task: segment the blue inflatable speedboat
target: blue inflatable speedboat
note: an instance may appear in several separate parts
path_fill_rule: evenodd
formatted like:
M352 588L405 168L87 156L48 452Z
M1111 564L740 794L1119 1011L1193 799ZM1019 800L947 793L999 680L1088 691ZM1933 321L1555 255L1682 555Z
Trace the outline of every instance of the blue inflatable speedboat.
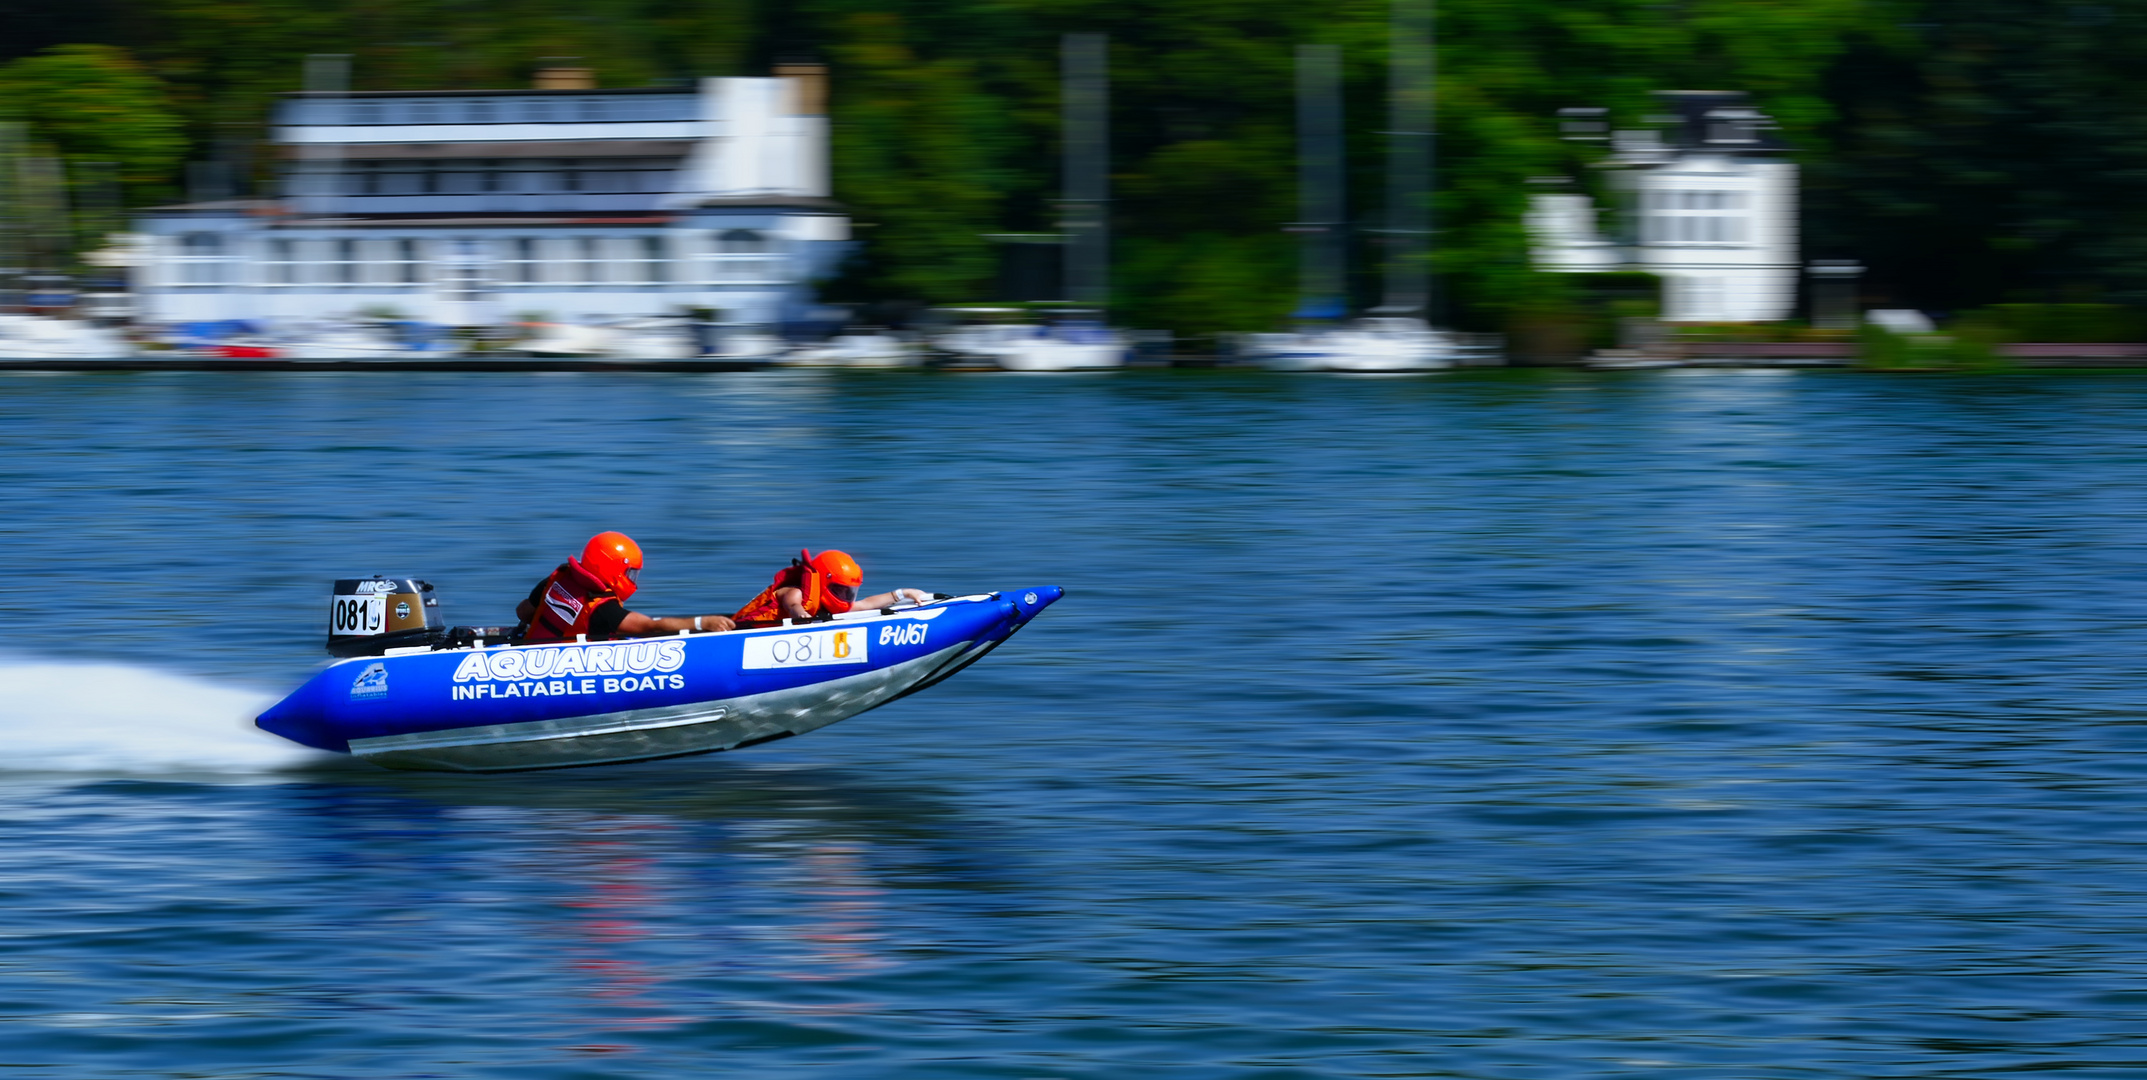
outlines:
M750 630L571 644L521 645L488 642L464 627L449 633L432 614L431 586L407 578L338 582L332 605L331 651L359 654L332 664L255 720L258 727L309 747L352 754L393 769L503 771L618 763L735 749L809 732L933 685L981 658L1064 594L1059 586L946 598L926 604L848 613L833 620Z

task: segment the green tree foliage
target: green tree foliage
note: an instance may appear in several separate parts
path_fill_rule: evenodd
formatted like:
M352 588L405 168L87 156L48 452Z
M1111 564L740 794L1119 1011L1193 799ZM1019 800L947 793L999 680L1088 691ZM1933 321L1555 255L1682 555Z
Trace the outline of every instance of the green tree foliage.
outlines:
M362 4L334 4L303 0L131 0L138 51L173 84L197 146L259 142L276 94L303 89L303 58L310 53L350 53L353 89L372 90L509 88L527 86L535 69L561 61L591 68L601 86L628 87L738 72L754 32L752 13L744 0L371 0Z
M162 83L123 50L107 45L62 45L0 66L0 116L26 125L34 142L47 146L74 166L90 162L113 162L122 181L138 191L163 183L187 151L181 122L168 100Z
M36 54L58 45L89 42L107 42L117 39L122 21L121 0L72 0L64 5L50 0L0 0L0 26L6 29L0 36L0 63Z
M1343 50L1355 299L1376 302L1379 249L1367 240L1382 214L1389 3L1377 0L803 0L757 7L738 0L382 0L354 6L283 0L99 0L84 33L117 34L167 84L197 158L260 139L274 94L299 88L305 53L350 52L357 89L519 87L547 57L578 57L606 87L764 71L770 62L812 58L829 64L836 195L852 208L867 253L848 283L867 296L943 303L987 298L996 255L987 234L1058 229L1060 34L1099 31L1110 36L1115 317L1192 334L1273 327L1294 307L1296 245L1281 228L1296 217L1293 56L1298 43L1332 43ZM2147 92L2123 65L2147 25L2147 0L2110 0L2053 8L1996 0L1435 0L1439 74L1434 266L1455 319L1488 328L1523 310L1562 311L1584 301L1566 276L1533 272L1521 223L1532 177L1564 175L1612 206L1591 150L1559 141L1553 115L1564 106L1607 106L1621 128L1644 124L1662 89L1741 89L1776 119L1806 177L1806 255L1864 259L1896 302L1943 309L2015 300L2147 302L2147 206L2132 191L2147 173ZM171 177L175 158L137 159Z
M1117 249L1115 293L1122 320L1138 325L1165 325L1184 335L1270 327L1296 306L1295 248L1281 227L1297 219L1294 113L1294 55L1299 42L1322 42L1321 30L1336 14L1280 0L1196 0L1110 5L1088 1L1054 11L1068 29L1098 29L1111 35L1113 229Z
M2136 46L2147 45L2147 0L2104 0L2091 4L2044 6L1981 0L1914 0L1899 6L1892 22L1859 38L1827 88L1838 111L1827 153L1812 156L1806 213L1815 256L1862 258L1870 268L1866 295L1895 304L1942 311L2002 301L2114 301L2147 306L2147 203L2139 195L2147 174L2147 89L2128 67Z
M1011 178L1005 164L1013 157L997 101L980 85L972 62L962 58L923 58L905 41L908 29L899 15L859 12L841 17L829 46L841 85L830 109L836 132L831 153L836 197L850 207L867 249L861 285L873 297L945 303L984 296L995 267L987 235L995 229Z

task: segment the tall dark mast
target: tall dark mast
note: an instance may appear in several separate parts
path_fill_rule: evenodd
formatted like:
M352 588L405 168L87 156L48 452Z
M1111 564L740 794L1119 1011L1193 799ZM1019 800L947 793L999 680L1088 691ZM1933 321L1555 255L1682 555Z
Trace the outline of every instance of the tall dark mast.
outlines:
M1428 257L1431 231L1430 198L1434 160L1435 74L1432 0L1393 0L1390 17L1388 176L1385 279L1382 313L1430 318L1432 302Z
M1108 182L1108 99L1107 36L1100 34L1068 34L1062 39L1064 220L1066 296L1076 303L1101 310L1109 300Z
M1346 315L1348 304L1345 271L1346 216L1341 103L1339 88L1340 51L1335 45L1299 45L1297 52L1297 121L1299 152L1299 200L1300 280L1299 319L1333 319Z

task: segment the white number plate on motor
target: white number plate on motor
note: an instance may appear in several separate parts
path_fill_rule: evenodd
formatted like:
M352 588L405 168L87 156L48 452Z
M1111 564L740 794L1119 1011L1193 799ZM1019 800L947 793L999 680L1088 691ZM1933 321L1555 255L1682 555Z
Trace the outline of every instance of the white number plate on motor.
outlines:
M743 668L747 670L868 663L867 628L853 627L759 636L746 639L743 644Z
M362 596L337 596L332 599L331 620L331 633L337 635L369 636L384 633L387 596L375 594Z

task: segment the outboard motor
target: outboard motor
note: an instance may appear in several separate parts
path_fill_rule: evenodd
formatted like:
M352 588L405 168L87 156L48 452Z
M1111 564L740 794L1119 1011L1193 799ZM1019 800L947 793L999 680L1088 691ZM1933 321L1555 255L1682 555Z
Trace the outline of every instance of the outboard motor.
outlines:
M393 648L438 646L448 634L440 615L433 585L417 579L376 577L365 579L338 579L333 585L327 650L337 657L380 655Z

